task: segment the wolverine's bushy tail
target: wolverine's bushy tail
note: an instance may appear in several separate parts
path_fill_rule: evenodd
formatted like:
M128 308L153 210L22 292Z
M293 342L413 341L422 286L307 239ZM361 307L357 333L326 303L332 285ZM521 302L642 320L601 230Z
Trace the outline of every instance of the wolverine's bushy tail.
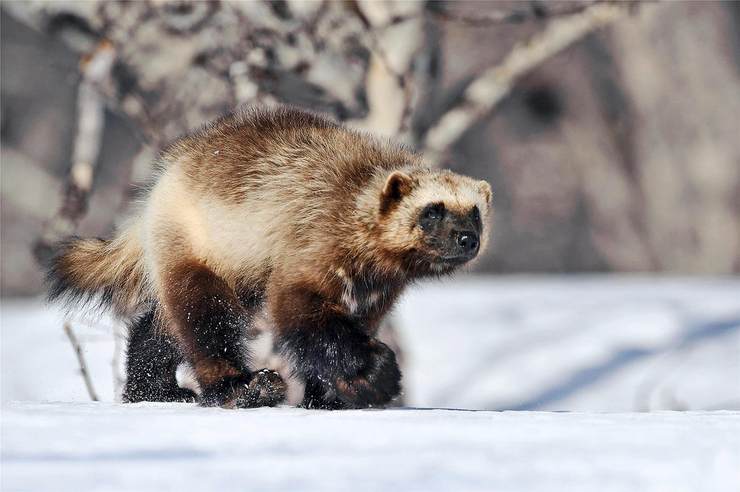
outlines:
M48 297L50 301L59 300L65 301L69 307L98 300L101 307L111 307L118 313L126 313L134 311L139 305L146 301L146 274L143 262L141 245L130 231L125 231L113 240L72 238L59 244L55 256L51 259L47 273Z

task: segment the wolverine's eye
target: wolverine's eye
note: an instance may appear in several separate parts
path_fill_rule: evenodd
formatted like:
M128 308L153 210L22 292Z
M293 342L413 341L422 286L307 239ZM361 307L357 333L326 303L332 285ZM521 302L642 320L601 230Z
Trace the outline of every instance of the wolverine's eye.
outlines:
M429 205L425 208L422 215L425 220L429 221L435 221L444 218L445 208L443 203Z
M480 228L481 226L480 212L477 206L474 206L470 214L472 220L476 227Z

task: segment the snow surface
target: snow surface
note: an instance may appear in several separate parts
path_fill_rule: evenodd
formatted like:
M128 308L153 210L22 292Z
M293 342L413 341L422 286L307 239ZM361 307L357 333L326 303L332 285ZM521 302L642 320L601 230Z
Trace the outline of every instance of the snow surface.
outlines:
M411 405L502 410L515 409L538 410L619 411L740 409L740 278L690 278L635 276L570 276L540 277L475 277L425 284L409 292L397 312L408 360L404 371L408 399Z
M381 490L436 491L717 491L737 490L740 479L740 416L739 412L600 414L521 412L462 411L414 409L326 412L287 408L244 410L205 409L185 404L40 403L13 403L3 409L2 491L140 491L243 490L266 491L377 491Z
M72 324L82 344L96 390L104 403L89 403L73 351L62 329L62 312L37 300L3 300L0 306L1 489L5 491L168 490L413 490L490 491L585 490L709 491L740 490L740 309L740 278L568 277L471 277L422 285L410 290L394 314L403 347L405 396L408 406L467 409L566 410L578 413L504 412L417 408L385 410L326 412L287 408L246 410L205 409L185 404L112 404L122 364L111 357L122 345L114 323L108 318L74 317ZM664 409L701 411L666 413ZM638 411L653 413L593 413Z
M740 279L587 276L521 277L466 277L421 285L407 292L395 314L404 353L404 380L406 403L413 406L503 410L508 409L592 411L699 410L740 409ZM1 397L3 401L89 401L72 349L62 329L63 317L57 307L44 307L39 300L4 300L0 307L0 339L2 343ZM83 346L96 390L102 401L114 401L114 377L121 369L112 365L114 323L106 318L77 317L72 324Z

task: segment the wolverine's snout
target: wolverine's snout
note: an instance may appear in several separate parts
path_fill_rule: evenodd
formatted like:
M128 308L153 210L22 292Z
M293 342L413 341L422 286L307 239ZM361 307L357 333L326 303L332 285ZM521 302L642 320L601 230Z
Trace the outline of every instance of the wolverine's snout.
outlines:
M464 231L456 233L456 242L461 256L471 259L477 255L479 249L480 243L479 237L477 233L472 231Z
M449 264L458 265L471 260L477 256L480 246L480 239L478 233L470 230L452 230L441 252L441 260Z

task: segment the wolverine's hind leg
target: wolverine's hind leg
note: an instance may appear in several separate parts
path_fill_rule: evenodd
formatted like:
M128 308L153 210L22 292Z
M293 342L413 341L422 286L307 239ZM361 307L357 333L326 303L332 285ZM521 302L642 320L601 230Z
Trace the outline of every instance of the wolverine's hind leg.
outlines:
M192 366L187 362L182 354L164 330L157 328L154 309L132 323L129 330L126 359L127 377L122 396L123 402L130 403L145 401L172 402L195 402L202 391L198 382L194 377ZM280 403L285 399L286 385L278 373L267 369L262 369L252 374L249 384L239 393L234 402L237 407L247 408L263 406L273 406Z
M170 264L160 272L160 281L162 286L163 306L167 329L172 335L188 363L192 366L195 377L201 389L200 404L207 406L252 406L280 403L284 397L285 385L275 372L252 374L250 368L249 343L252 338L250 325L256 306L242 304L232 288L204 263L197 259L180 259Z
M131 403L143 401L184 402L192 402L196 400L196 394L191 390L179 387L176 377L176 371L178 366L183 363L183 356L168 337L155 327L155 315L153 309L130 325L128 334L126 371L127 375L122 397L123 401Z

